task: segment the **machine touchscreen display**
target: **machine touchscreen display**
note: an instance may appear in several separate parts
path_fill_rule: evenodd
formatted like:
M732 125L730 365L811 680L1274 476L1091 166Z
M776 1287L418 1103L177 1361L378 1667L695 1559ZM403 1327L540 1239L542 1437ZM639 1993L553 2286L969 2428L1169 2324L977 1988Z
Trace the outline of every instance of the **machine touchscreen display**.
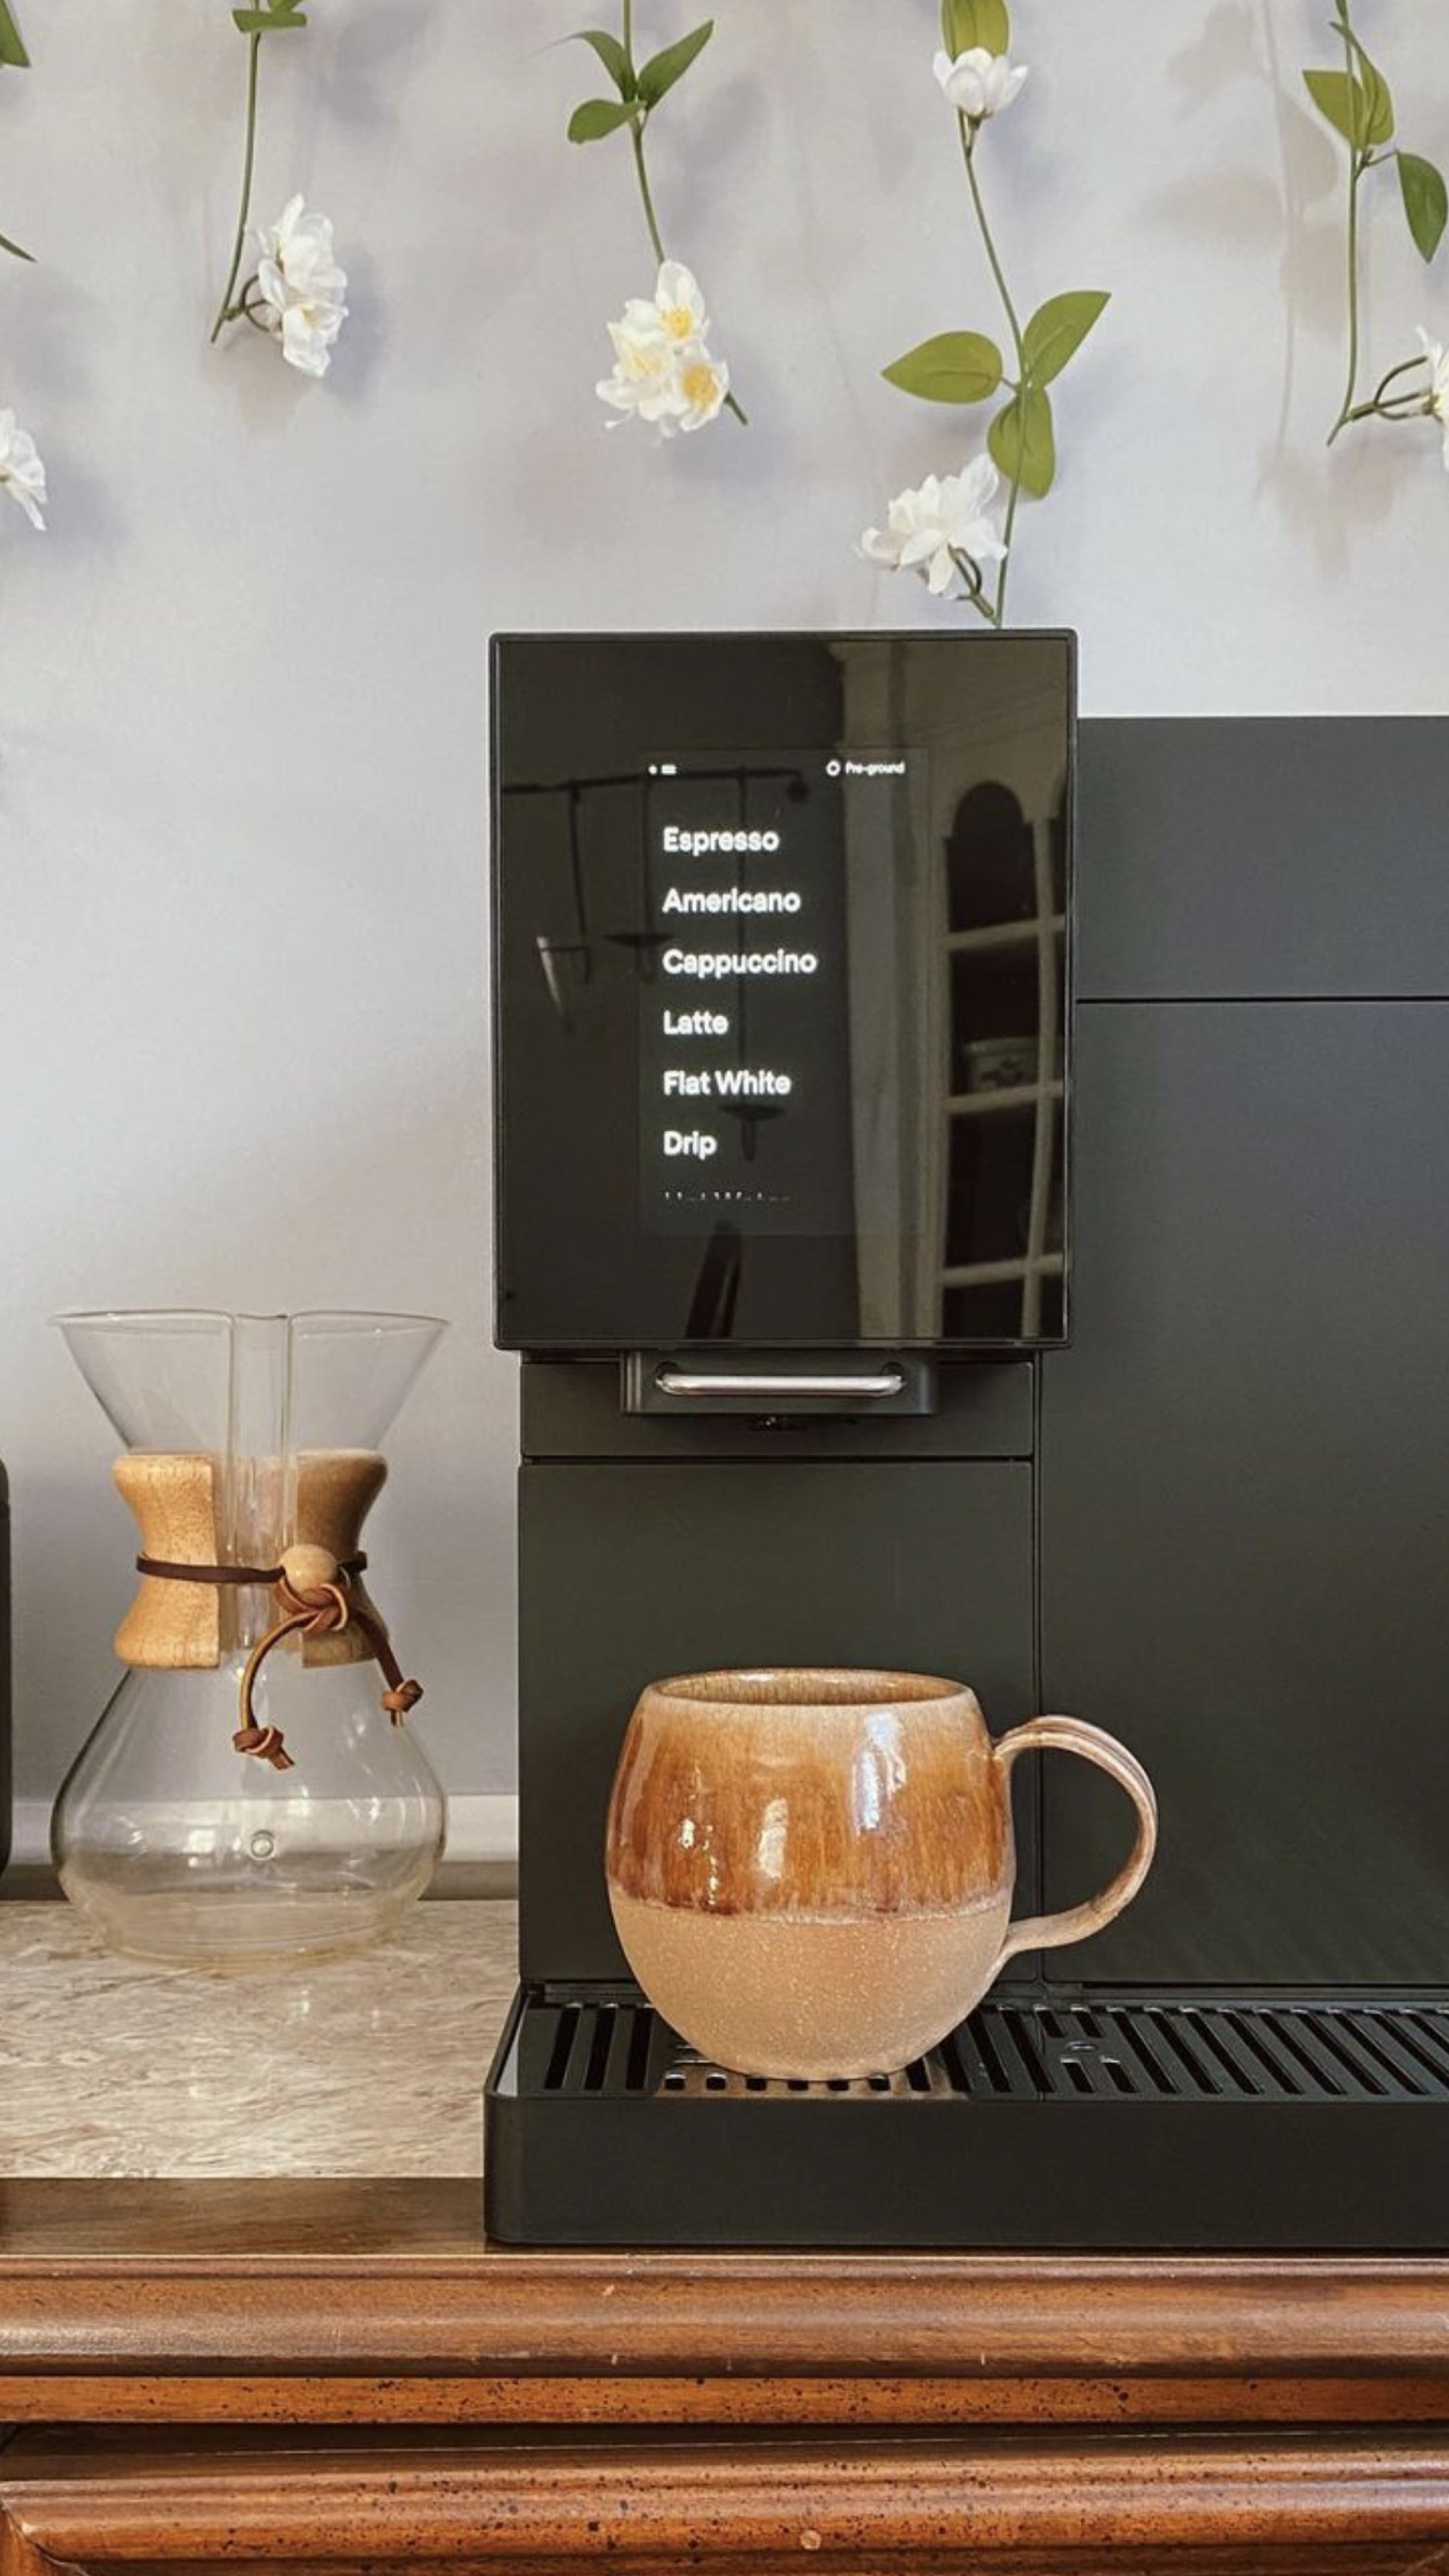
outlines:
M998 1346L1063 1338L1072 671L1069 637L995 636L499 638L493 668L499 1339L510 1348L623 1350L664 1344Z

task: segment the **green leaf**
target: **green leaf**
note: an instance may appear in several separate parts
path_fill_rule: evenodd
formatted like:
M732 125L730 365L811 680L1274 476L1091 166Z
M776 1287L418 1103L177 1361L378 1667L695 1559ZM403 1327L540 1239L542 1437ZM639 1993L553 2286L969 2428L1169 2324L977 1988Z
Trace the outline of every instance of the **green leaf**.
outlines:
M1060 294L1043 303L1024 328L1023 343L1028 373L1035 384L1044 385L1059 375L1095 324L1111 298L1104 292L1083 290Z
M0 65L18 68L29 68L29 58L19 28L8 0L0 0Z
M1434 258L1449 218L1449 191L1440 170L1426 159L1400 150L1398 157L1400 183L1405 213L1412 236L1422 258L1427 262Z
M949 332L927 339L882 371L886 380L906 392L937 403L972 404L989 399L996 392L1003 375L1003 359L995 343L981 333Z
M1367 141L1370 146L1386 145L1393 135L1395 121L1392 97L1386 80L1359 45L1355 49L1366 100Z
M1341 136L1353 146L1358 144L1363 122L1363 95L1359 84L1344 71L1305 70L1303 75L1306 87L1319 111Z
M630 103L595 99L584 102L574 111L567 129L569 140L577 145L606 137L628 122L634 111Z
M1303 77L1316 106L1337 132L1357 151L1386 143L1392 135L1394 122L1392 100L1386 83L1365 55L1360 57L1363 78L1340 71L1305 70Z
M19 259L33 264L34 256L19 245L0 233L0 250Z
M988 444L993 459L1006 480L1019 483L1024 491L1040 499L1051 489L1055 474L1055 454L1051 405L1046 392L1030 385L1014 395L989 425Z
M235 8L232 13L234 24L243 34L254 35L306 28L307 20L301 7L293 0L271 0L271 6Z
M575 40L584 42L590 46L618 88L621 98L633 98L634 82L627 53L619 40L606 30L578 30Z
M942 33L944 46L953 59L965 51L981 48L994 55L1006 55L1010 45L1010 22L1006 0L942 0Z
M638 96L651 109L685 73L710 39L714 28L714 20L705 21L684 37L655 55L641 67L637 78Z

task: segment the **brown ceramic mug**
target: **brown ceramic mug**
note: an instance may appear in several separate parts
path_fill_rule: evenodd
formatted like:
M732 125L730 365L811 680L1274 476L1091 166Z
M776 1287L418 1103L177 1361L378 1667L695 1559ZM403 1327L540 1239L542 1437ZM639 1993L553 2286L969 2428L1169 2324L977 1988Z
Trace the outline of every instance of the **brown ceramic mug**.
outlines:
M607 1830L607 1884L618 1937L641 1987L665 2020L708 2061L747 2075L824 2080L898 2071L964 2020L1014 1953L1078 1942L1107 1924L1137 1893L1152 1862L1158 1825L1155 1793L1142 1765L1108 1733L1068 1716L1039 1716L992 1743L973 1692L949 1680L889 1672L795 1668L704 1673L651 1683L632 1712L615 1779ZM1019 1754L1047 1748L1074 1752L1109 1773L1137 1808L1136 1848L1118 1876L1095 1898L1055 1915L1009 1921L1016 1867L1008 1780Z

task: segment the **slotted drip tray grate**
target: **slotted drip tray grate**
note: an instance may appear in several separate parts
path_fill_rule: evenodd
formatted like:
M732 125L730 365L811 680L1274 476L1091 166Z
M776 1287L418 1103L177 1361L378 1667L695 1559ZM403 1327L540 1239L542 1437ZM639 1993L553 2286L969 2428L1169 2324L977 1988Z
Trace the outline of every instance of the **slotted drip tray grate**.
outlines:
M503 2242L540 2245L1115 2250L1449 2251L1449 1991L1360 1997L1048 1987L994 1995L938 2048L899 2073L831 2084L743 2078L700 2060L632 1989L532 1989L519 1996L485 2092L485 2193L488 2230Z
M993 1999L938 2047L899 2073L822 2084L739 2076L700 2060L644 2002L626 1998L528 2001L517 2032L517 2089L561 2098L838 2100L864 2098L1038 2101L1092 2096L1146 2101L1449 2102L1449 2003L1094 1997L1090 2000Z

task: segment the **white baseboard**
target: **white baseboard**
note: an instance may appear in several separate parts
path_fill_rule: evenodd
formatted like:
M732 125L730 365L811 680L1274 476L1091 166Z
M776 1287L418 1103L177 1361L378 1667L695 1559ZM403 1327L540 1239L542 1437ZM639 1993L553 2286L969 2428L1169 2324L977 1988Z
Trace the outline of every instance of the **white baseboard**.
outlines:
M15 1800L12 1815L11 1858L15 1866L34 1867L47 1865L50 1857L49 1838L51 1801L21 1798Z
M518 1857L518 1799L513 1793L462 1793L449 1798L445 1859L450 1862L514 1864Z
M451 1863L510 1865L516 1862L518 1847L518 1803L515 1795L500 1793L460 1793L449 1798L446 1858ZM43 1867L49 1863L50 1800L22 1798L14 1802L12 1860L17 1867Z

